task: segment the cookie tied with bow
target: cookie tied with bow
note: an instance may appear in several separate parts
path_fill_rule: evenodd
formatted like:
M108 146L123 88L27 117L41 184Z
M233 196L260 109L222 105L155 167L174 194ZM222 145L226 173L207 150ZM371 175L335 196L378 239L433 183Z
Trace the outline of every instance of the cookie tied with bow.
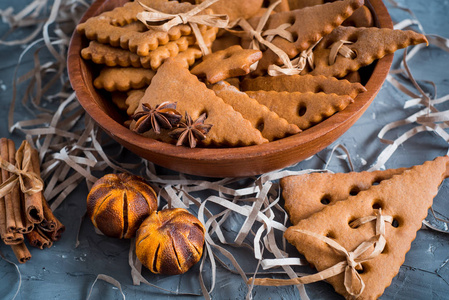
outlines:
M386 28L377 28L373 27L367 28L346 27L340 26L331 33L322 39L313 52L315 65L310 74L315 75L334 76L332 77L342 78L350 72L355 71L364 66L371 64L374 60L379 59L400 49L413 45L424 43L428 44L426 37L422 34L412 31L395 30Z
M327 206L346 199L351 196L355 196L360 192L368 189L384 180L388 180L395 175L401 174L407 168L399 168L397 169L389 169L385 170L343 173L314 173L285 177L280 180L282 191L282 195L285 201L285 208L289 215L291 223L295 225L301 220L309 217L314 213L322 210Z
M268 35L268 30L279 30L285 32L280 36L275 35L272 41L272 43L286 53L290 59L312 46L324 36L332 32L333 29L337 27L357 9L363 5L364 0L346 0L342 1L338 1L291 11L277 13L270 16L264 29ZM272 50L268 49L264 53L263 57L259 63L258 68L255 75L261 75L272 64L282 64L282 60ZM260 18L254 18L249 21L253 28L257 27Z
M284 235L287 240L294 245L320 273L289 280L263 279L256 279L254 283L265 285L281 285L307 283L324 279L333 285L336 291L348 299L378 299L398 272L412 243L426 216L441 183L448 175L449 156L444 156L407 170L365 190L327 207L287 229Z

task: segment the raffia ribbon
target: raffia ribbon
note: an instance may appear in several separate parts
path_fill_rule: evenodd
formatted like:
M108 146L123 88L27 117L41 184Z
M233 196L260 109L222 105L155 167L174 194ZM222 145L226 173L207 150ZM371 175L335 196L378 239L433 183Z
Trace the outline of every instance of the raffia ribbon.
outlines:
M227 28L229 21L229 16L225 14L197 15L201 12L219 0L208 0L196 6L191 10L185 13L173 14L163 13L145 5L139 1L139 3L146 11L137 14L137 19L147 26L147 28L152 30L168 32L172 27L183 24L189 24L191 27L198 42L200 48L204 55L209 54L209 50L205 43L202 35L199 29L198 24L214 27L223 28ZM154 22L166 22L161 25L154 25L148 24Z
M238 36L251 39L250 47L249 48L257 50L261 49L261 44L273 51L282 60L283 64L293 69L294 68L290 61L289 57L283 50L271 43L271 41L274 37L278 35L290 41L294 40L293 39L292 34L284 29L288 28L292 24L282 24L277 28L268 30L263 33L263 28L264 28L268 20L271 13L278 4L282 2L279 0L269 6L264 14L259 21L259 22L255 30L245 19L238 19L235 23L230 25L230 27L239 26L244 30L242 31L232 30L228 29L228 31ZM257 63L251 66L251 70L253 71L257 68ZM267 39L264 39L264 36L267 36Z
M352 59L356 57L356 52L351 49L348 47L344 45L347 44L352 44L352 42L343 40L342 40L335 42L331 47L331 49L329 55L329 65L333 65L335 63L338 53L346 58L348 58Z
M19 149L16 153L16 166L0 158L0 168L6 170L12 174L9 179L4 182L0 186L0 198L8 194L15 186L18 182L23 193L30 195L39 192L43 190L44 185L42 180L36 173L28 171L31 167L31 147L27 141L24 141ZM24 183L27 182L28 184Z
M292 43L294 40L292 33L286 30L292 24L286 23L282 24L276 28L262 31L266 24L272 12L277 5L281 3L281 1L277 1L270 5L265 13L261 18L255 30L245 19L239 19L235 25L239 26L244 30L243 34L236 31L230 30L229 31L241 37L245 35L251 39L250 48L260 50L260 43L271 50L282 60L283 66L271 65L268 68L268 75L272 76L287 75L298 75L305 68L308 63L313 70L314 65L313 58L313 49L321 40L318 41L308 49L303 51L298 58L291 60L284 51L272 43L275 36L279 36ZM251 66L252 71L256 69L257 64Z
M306 50L302 51L299 56L291 61L292 68L289 66L284 64L284 66L270 65L268 68L268 74L271 76L288 75L292 75L299 74L303 70L304 70L307 65L313 70L314 68L314 59L313 50L318 43L323 39L321 37L316 43L311 46Z
M316 238L326 243L340 254L344 255L346 259L327 269L315 274L287 280L282 279L260 278L256 279L252 278L249 281L250 285L254 281L254 285L275 286L280 286L312 283L326 279L335 276L344 272L344 284L345 288L350 295L357 297L362 294L365 287L365 284L356 269L362 268L361 263L372 259L381 253L385 247L386 243L385 236L385 221L392 222L392 216L383 216L380 208L375 216L371 216L359 219L353 226L363 224L371 221L376 220L376 235L368 240L363 242L352 252L347 251L345 248L332 239L322 236L310 231L297 229L296 232L302 233ZM374 246L374 250L366 257L362 258L366 252Z

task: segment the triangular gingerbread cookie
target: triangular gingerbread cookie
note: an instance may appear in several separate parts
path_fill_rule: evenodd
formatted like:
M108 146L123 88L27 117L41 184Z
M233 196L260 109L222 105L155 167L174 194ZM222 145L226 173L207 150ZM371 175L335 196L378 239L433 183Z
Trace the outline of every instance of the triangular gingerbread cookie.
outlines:
M338 26L358 8L362 6L364 2L363 0L345 0L343 1L338 1L291 11L277 13L270 16L264 30L277 28L285 23L289 23L292 25L285 29L293 35L294 42L290 42L282 37L275 37L272 42L276 46L281 49L291 58L296 56L313 45L322 37L328 34ZM281 60L274 52L268 49L264 54L259 64L255 75L259 75L265 71L272 63L280 64ZM249 22L255 29L260 19L260 18L252 18Z
M276 140L302 131L296 125L288 123L288 121L280 117L274 112L270 111L267 107L261 104L257 101L251 98L245 93L240 91L235 87L226 82L221 81L213 86L213 90L218 97L222 98L224 102L232 106L237 111L241 113L244 118L250 121L254 128L260 130L262 136L270 141Z
M341 78L347 75L350 71L355 71L364 66L371 64L374 60L379 59L388 54L393 53L397 50L422 43L428 43L426 37L422 34L412 31L406 31L372 27L368 28L361 28L340 26L330 34L324 37L322 41L315 47L314 56L315 68L309 73L313 75L321 75ZM330 63L329 58L333 47L341 41L346 41L351 43L345 44L346 47L354 51L353 57L347 57L340 55L336 56L335 62Z
M255 99L260 103L266 106L272 111L276 113L281 117L285 119L290 123L297 125L302 131L318 123L337 112L346 108L348 104L352 103L354 101L349 95L343 95L306 92L308 93L301 93L297 92L293 93L269 91L248 91L247 93L250 97Z
M352 83L346 80L339 80L333 77L306 75L283 75L279 76L262 76L254 78L245 78L240 84L240 89L243 91L257 91L262 90L266 91L287 92L293 93L294 92L299 92L303 93L310 92L316 93L323 92L327 94L334 93L340 95L348 95L354 98L360 93L365 92L366 88L359 83Z
M393 278L398 272L412 243L416 236L416 232L421 228L421 222L426 216L441 183L449 174L448 170L449 156L444 156L412 168L356 195L327 207L295 225L288 228L284 235L287 240L295 246L319 272L337 265L341 266L340 271L326 279L335 289L339 293L349 299L376 299L380 297L386 287L390 285ZM332 247L325 237L331 241Z
M282 195L285 202L284 206L290 217L290 220L293 225L297 224L300 220L307 218L316 212L320 211L324 208L337 202L346 199L350 196L354 196L360 192L368 189L384 180L390 179L394 175L401 174L407 168L399 168L397 169L388 169L383 171L339 173L314 173L285 177L280 180L282 191Z
M183 117L187 112L194 121L205 112L207 116L205 123L213 125L205 140L201 141L202 145L225 146L253 145L268 142L268 140L262 137L261 133L251 125L249 121L243 118L241 114L228 105L203 83L199 81L197 77L189 72L184 63L172 58L168 58L161 66L152 80L152 84L147 89L144 96L141 100L137 111L140 111L143 103L146 103L153 107L166 101L177 102L176 110L180 112ZM153 138L158 138L152 130L144 134Z

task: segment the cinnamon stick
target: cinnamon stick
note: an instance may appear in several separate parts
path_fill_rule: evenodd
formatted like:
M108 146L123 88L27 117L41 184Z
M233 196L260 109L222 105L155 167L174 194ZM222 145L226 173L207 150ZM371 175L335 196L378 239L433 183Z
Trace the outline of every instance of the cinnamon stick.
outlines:
M13 207L13 203L11 197L11 193L7 193L4 198L5 204L6 226L7 232L16 232L16 226ZM0 138L0 155L3 160L11 163L9 153L9 145L12 141L5 138ZM8 171L2 168L2 183L9 179L10 175Z
M4 197L0 198L0 234L1 238L5 243L5 241L13 239L13 233L7 231L6 220L6 213Z
M6 239L7 232L6 227L6 214L5 201L4 197L0 197L0 236L2 240ZM0 183L3 183L3 172L0 172ZM8 233L11 234L13 233Z
M23 212L22 205L22 199L19 184L16 184L13 188L10 193L10 197L14 214L14 219L15 227L14 231L24 234L32 230L33 225L29 223L25 216ZM12 140L8 140L8 145L9 161L12 165L16 165L16 161L15 157L16 151L14 143Z
M3 239L3 242L7 245L16 245L21 243L24 241L24 237L23 234L15 232L7 234L6 235L5 239Z
M65 230L65 226L58 220L60 219L55 218L56 222L56 226L54 230L45 232L45 233L52 241L56 241L60 240L62 234Z
M42 202L43 196L43 191L33 193L25 193L24 198L25 212L28 219L32 222L36 224L42 222L44 217L43 214ZM19 164L23 167L28 163L24 160L28 157L30 160L27 167L26 171L36 173L40 178L40 168L39 159L37 151L30 146L25 140L20 147L18 151L17 159ZM26 186L30 186L29 178L24 178L24 182ZM22 161L18 161L21 157Z
M51 232L55 230L57 225L57 220L47 202L44 197L42 204L44 217L43 221L39 224L39 226L42 230Z
M24 263L28 261L31 257L31 255L27 247L26 247L25 243L22 242L22 243L15 245L11 245L11 247L16 257L20 263Z
M40 249L49 248L51 247L53 243L51 239L44 234L42 230L41 230L37 227L35 227L30 233L26 234L27 239L29 243L31 246L36 247Z

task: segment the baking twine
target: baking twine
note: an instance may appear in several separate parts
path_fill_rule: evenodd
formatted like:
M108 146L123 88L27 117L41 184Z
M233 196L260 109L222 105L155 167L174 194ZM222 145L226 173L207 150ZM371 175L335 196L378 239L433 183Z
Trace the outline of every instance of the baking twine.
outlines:
M193 31L203 55L206 55L210 53L209 48L207 47L200 30L197 24L205 25L210 27L227 28L229 21L229 15L220 15L214 14L210 15L206 14L199 15L199 13L204 11L207 8L219 0L207 0L198 5L195 5L193 9L185 13L173 14L169 14L158 11L138 1L139 3L146 11L137 14L137 19L147 26L148 29L167 32L175 26L182 24L189 24ZM150 25L156 22L165 22L161 25Z
M0 168L5 170L12 174L9 178L0 185L0 198L6 196L18 183L20 187L23 194L31 195L36 193L42 191L44 186L42 179L35 173L29 170L31 167L31 146L25 140L24 142L15 155L16 165L14 165L5 160L0 157Z
M289 256L286 250L287 242L281 237L288 225L288 215L280 204L281 197L278 180L286 176L320 172L331 172L327 168L335 150L342 148L350 161L349 153L342 144L335 146L324 169L293 171L287 169L271 172L245 181L229 178L214 181L193 179L186 175L164 176L157 173L154 164L131 155L104 134L78 103L68 81L65 62L69 39L84 10L90 5L86 2L77 0L60 1L53 0L49 16L43 15L51 1L35 0L15 16L10 8L0 12L3 20L13 28L34 27L30 35L20 40L7 41L4 37L0 44L13 46L28 44L21 55L15 72L13 84L13 96L8 124L11 132L19 132L25 135L27 141L38 150L42 168L42 177L46 184L44 194L54 210L84 181L89 189L99 176L108 172L127 172L138 173L150 181L158 193L158 200L164 207L185 207L196 213L206 229L206 240L204 253L199 268L197 293L188 293L165 289L151 283L141 274L142 266L135 255L134 242L130 241L129 260L131 277L134 285L145 284L164 292L176 295L195 295L202 293L209 300L217 284L217 268L223 268L240 276L248 288L246 298L251 300L255 282L249 282L249 277L285 274L296 284L304 276L292 267L309 265L304 259ZM380 169L395 152L398 146L419 132L431 131L448 141L446 131L447 113L439 111L434 107L449 100L449 96L431 97L424 93L412 76L407 63L422 47L416 45L404 58L401 69L391 71L388 81L413 99L406 102L405 107L423 106L422 110L405 120L387 124L379 134L379 139L388 144L371 169ZM13 121L18 86L27 84L20 104L36 117L29 120ZM249 271L242 268L238 252L241 248L252 252L256 261L254 269ZM267 47L274 36L272 31L263 32L259 25L252 33L254 41ZM390 130L414 123L417 127L394 140L388 140L384 137ZM102 280L116 286L125 298L119 282L106 274L99 274L86 293L90 296L97 280ZM26 56L33 56L35 68L18 77L18 67ZM427 35L430 44L449 52L449 40L437 36ZM413 91L394 78L396 74L405 75L419 92ZM341 263L352 273L352 266L357 265L357 258ZM303 284L297 284L301 299L308 299ZM416 19L408 22L401 22L402 26L420 25ZM194 196L201 191L211 195L205 199ZM236 224L240 224L235 235L230 234L235 228ZM311 50L303 58L310 61ZM126 164L118 161L131 156ZM284 65L295 65L287 58ZM21 279L20 268L13 263L16 268ZM278 30L286 31L286 24ZM15 294L19 293L21 280ZM110 150L120 148L114 154ZM380 240L372 240L378 245ZM45 61L41 56L46 53Z
M381 209L377 209L376 216L363 217L354 221L352 226L356 227L374 220L376 221L376 229L375 236L363 242L353 251L349 252L334 240L307 230L295 229L292 231L302 234L307 235L325 243L335 250L339 254L344 256L345 260L317 273L299 278L289 280L265 278L261 279L249 279L257 285L278 286L297 284L301 283L306 284L324 280L342 273L344 273L344 285L347 292L352 296L357 297L361 295L366 285L357 271L363 268L361 263L371 260L380 254L384 249L386 244L385 233L385 222L391 223L394 217L382 215ZM372 252L366 256L368 250Z

